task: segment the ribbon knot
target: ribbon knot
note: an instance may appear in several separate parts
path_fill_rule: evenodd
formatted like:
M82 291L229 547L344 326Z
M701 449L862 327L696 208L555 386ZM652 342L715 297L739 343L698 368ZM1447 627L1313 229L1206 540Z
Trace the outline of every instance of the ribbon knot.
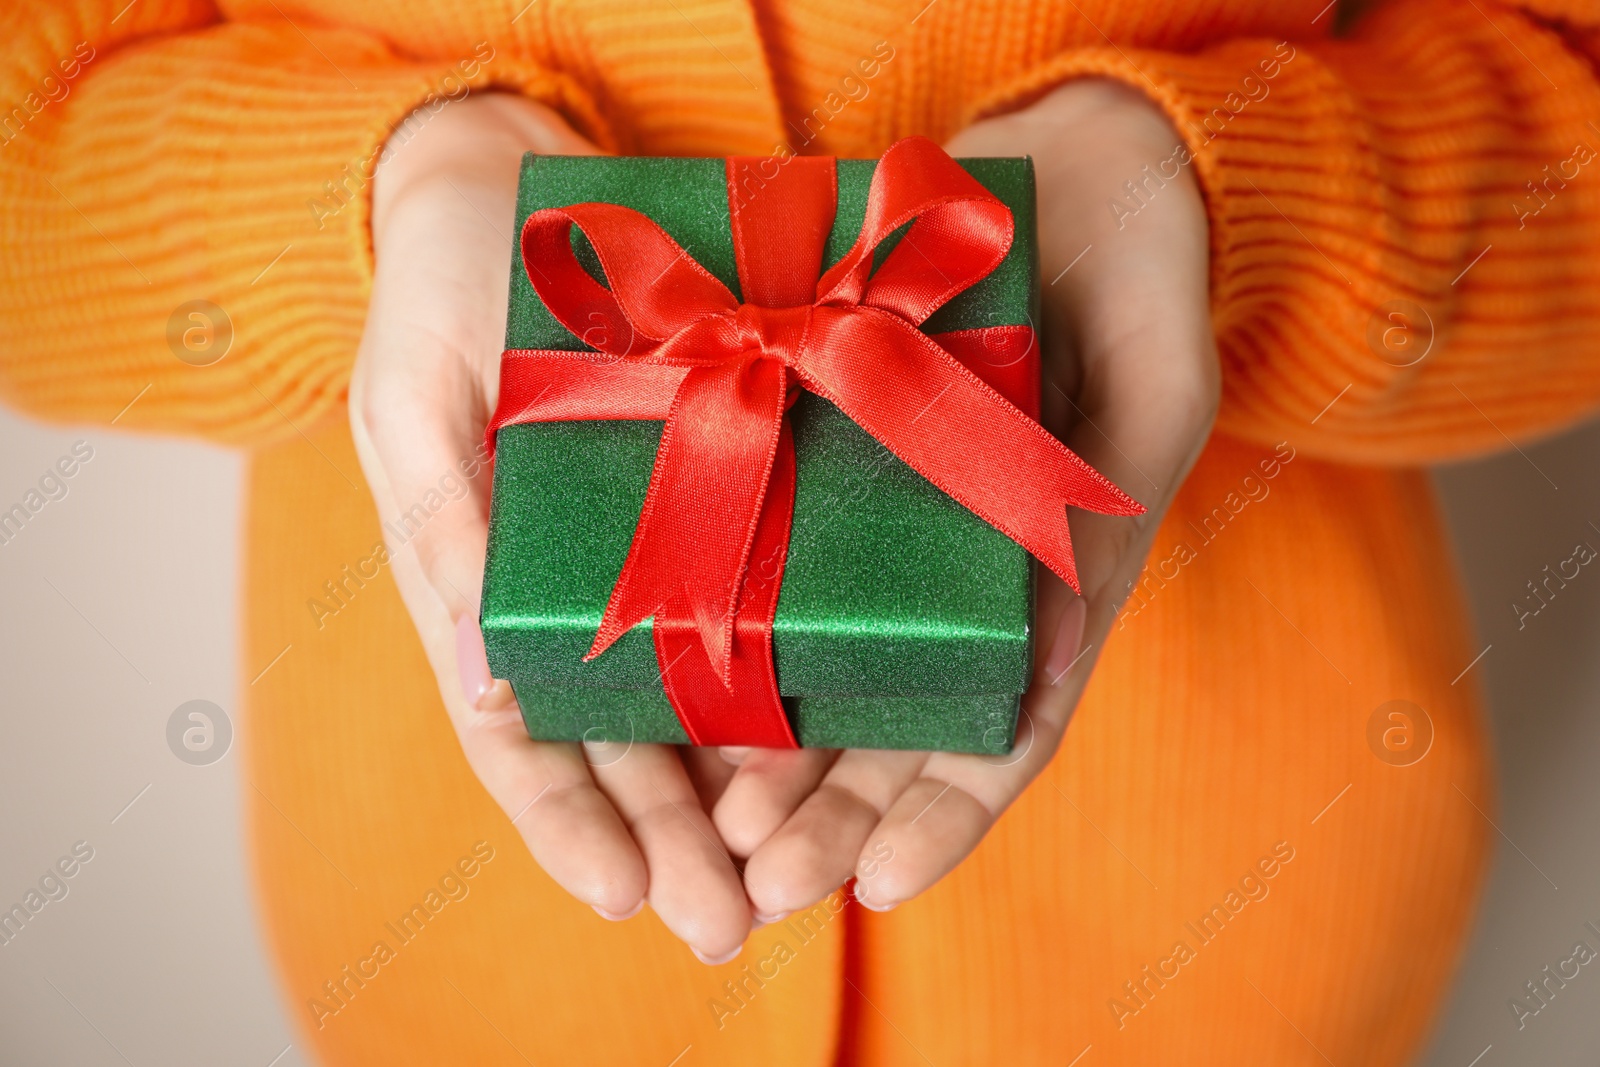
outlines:
M795 384L821 395L939 488L1024 547L1077 589L1066 508L1132 516L1144 509L1056 440L1017 405L1037 405L1034 333L1026 326L1002 326L930 337L918 328L936 309L992 272L1010 249L1014 225L1008 208L932 142L915 136L892 145L876 166L859 239L824 273L821 262L837 205L834 160L817 157L727 160L731 228L743 302L647 216L614 204L580 204L534 212L524 224L520 246L529 281L553 316L592 349L588 352L513 350L503 356L500 404L488 430L491 450L499 427L512 423L566 419L664 419L665 426L634 537L586 660L599 655L634 625L652 617L664 688L695 744L795 745L778 694L771 647L772 626L792 516L796 464L785 413ZM570 238L575 224L591 242L608 285L602 285L577 262ZM1005 396L992 369L1021 364ZM898 233L899 241L880 258L879 248Z
M734 318L740 343L745 350L759 353L760 357L775 360L787 366L792 365L801 349L815 309L811 306L774 308L745 303L738 306Z

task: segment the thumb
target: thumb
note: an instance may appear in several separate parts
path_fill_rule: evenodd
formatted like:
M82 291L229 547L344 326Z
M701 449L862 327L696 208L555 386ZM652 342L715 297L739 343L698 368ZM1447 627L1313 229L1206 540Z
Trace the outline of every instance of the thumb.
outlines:
M358 374L352 385L352 429L361 463L371 486L394 580L438 678L443 698L454 716L469 707L480 707L496 685L490 676L477 623L486 545L490 469L482 433L484 403L443 370L451 364L436 353L421 364L433 370L431 377L409 380L405 368L419 365L390 353L381 372ZM492 704L505 703L503 693Z
M436 449L402 468L394 515L382 518L391 553L411 551L432 592L452 620L468 614L477 616L480 604L487 536L487 460L472 449Z
M368 318L350 387L350 421L361 463L373 490L383 535L395 564L394 572L409 611L420 626L430 614L449 624L478 608L487 535L490 471L484 433L494 396L498 350L494 329L477 320L493 321L495 301L503 308L504 272L485 265L499 240L489 234L482 248L438 248L427 258L416 245L426 243L407 231L389 239L392 255L379 261ZM430 272L429 264L470 281L484 307L456 308L449 281Z
M486 547L490 469L483 434L482 398L463 397L447 375L426 390L378 385L363 391L361 423L367 447L361 449L364 467L381 479L384 492L375 492L383 534L392 558L401 564L408 555L434 604L413 603L425 590L401 588L414 617L431 607L451 621L478 611Z

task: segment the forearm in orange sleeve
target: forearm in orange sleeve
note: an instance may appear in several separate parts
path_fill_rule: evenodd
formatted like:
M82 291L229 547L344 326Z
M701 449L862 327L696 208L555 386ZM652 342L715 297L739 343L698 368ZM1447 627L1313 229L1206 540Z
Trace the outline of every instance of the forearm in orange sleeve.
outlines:
M1212 225L1212 303L1225 380L1218 430L1262 443L1291 439L1310 454L1352 462L1410 465L1488 450L1573 423L1600 403L1600 125L1600 89L1584 42L1595 40L1593 26L1480 0L1402 0L1378 5L1343 38L1308 41L1237 40L1191 55L1100 46L1060 55L984 104L983 114L1011 108L1069 78L1105 75L1143 91L1164 108L1185 141L1172 157L1108 194L1107 209L1125 226L1139 225L1139 207L1161 193L1161 176L1191 165L1203 189Z
M363 34L279 23L255 25L151 19L157 4L146 0L126 13L144 18L142 35L118 40L105 19L43 33L25 53L32 72L3 82L16 100L83 36L96 51L60 100L48 103L0 147L0 202L7 239L0 265L0 396L47 419L99 421L250 446L290 437L342 407L372 276L367 204L371 175L392 132L408 131L475 87L515 90L555 107L593 138L606 140L585 97L570 81L484 43L454 60L408 61Z

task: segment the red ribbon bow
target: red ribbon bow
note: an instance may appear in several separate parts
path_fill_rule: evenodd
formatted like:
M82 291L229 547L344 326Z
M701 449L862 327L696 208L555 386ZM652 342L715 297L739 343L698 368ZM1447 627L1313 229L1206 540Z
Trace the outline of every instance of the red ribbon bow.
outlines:
M665 690L693 743L796 747L777 690L770 639L793 510L795 460L785 412L798 385L829 400L906 463L1078 588L1066 507L1131 516L1144 508L1076 456L951 352L986 346L1027 355L1034 345L1032 329L1012 325L930 337L918 328L937 308L993 271L1011 248L1011 211L931 141L915 136L892 145L874 171L863 228L852 250L823 274L821 260L836 208L836 170L831 157L730 158L727 163L731 226L744 304L644 214L615 204L589 203L535 211L522 227L521 250L531 283L555 318L595 351L508 350L503 357L500 402L487 431L491 449L500 426L525 422L588 419L666 419L635 536L586 661L599 655L635 624L651 617ZM599 284L577 263L569 232L575 224L589 239L611 288ZM877 246L909 221L912 226L874 272ZM1036 406L1037 381L1012 398Z

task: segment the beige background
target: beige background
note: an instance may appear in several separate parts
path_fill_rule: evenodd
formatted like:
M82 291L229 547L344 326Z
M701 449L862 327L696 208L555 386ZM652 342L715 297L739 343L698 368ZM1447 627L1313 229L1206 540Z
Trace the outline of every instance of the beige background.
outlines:
M241 462L222 450L88 429L47 428L0 409L0 511L10 507L79 439L90 441L96 454L0 554L0 908L10 908L77 841L88 841L95 854L12 943L0 947L0 1067L35 1064L296 1067L310 1063L295 1042L254 925L246 860L239 842L239 748L206 767L183 763L167 747L166 722L180 703L206 698L235 716L243 685L235 642ZM1506 1001L1581 938L1600 948L1584 922L1600 920L1600 565L1589 567L1519 631L1513 605L1544 566L1566 560L1580 539L1600 548L1600 424L1539 446L1439 472L1439 479L1486 653L1460 684L1487 684L1504 773L1496 868L1455 997L1439 1024L1428 1067L1595 1063L1600 1060L1600 968L1586 968L1519 1032Z

